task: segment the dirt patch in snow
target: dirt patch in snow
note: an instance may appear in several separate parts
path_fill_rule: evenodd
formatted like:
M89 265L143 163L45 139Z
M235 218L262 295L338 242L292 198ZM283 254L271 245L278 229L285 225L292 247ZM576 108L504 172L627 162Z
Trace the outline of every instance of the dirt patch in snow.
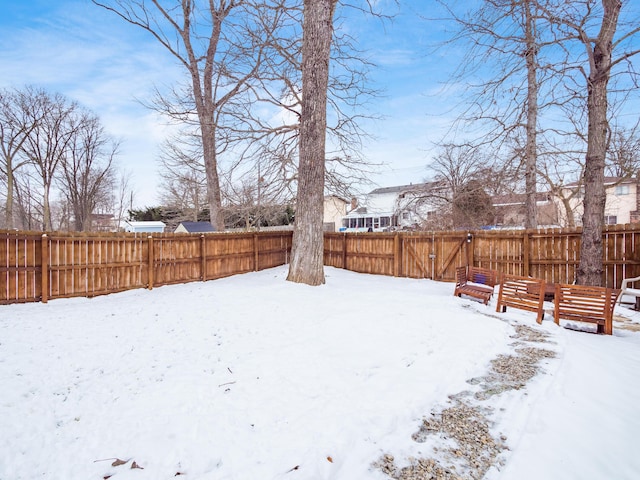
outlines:
M523 325L515 325L513 353L499 356L492 360L487 375L469 380L469 384L480 387L476 392L464 391L450 397L452 405L429 414L412 437L414 441L421 443L430 442L433 455L427 458L410 458L405 461L406 466L399 467L393 455L385 454L372 465L394 480L480 480L491 467L502 465L501 453L506 450L506 437L492 431L494 410L483 402L507 391L522 389L529 380L539 373L541 360L555 357L555 351L537 346L550 343L547 332Z

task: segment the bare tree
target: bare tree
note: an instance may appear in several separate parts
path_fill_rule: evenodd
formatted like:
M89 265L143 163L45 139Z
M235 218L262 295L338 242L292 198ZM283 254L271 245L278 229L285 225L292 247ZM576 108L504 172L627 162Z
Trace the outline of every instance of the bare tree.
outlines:
M207 207L206 196L207 185L205 168L202 162L202 153L200 137L191 135L185 131L173 136L164 142L160 156L161 198L163 204L181 212L185 220L198 221L200 213Z
M0 171L5 177L6 188L5 201L5 210L4 227L10 229L15 227L14 202L16 175L17 171L27 163L26 159L20 156L23 146L31 133L37 126L40 120L39 116L42 112L34 112L38 97L43 94L30 86L23 91L15 90L0 90L0 152L2 156L0 167Z
M287 0L280 21L268 23L271 27L269 44L265 51L263 68L257 79L258 85L253 91L256 101L236 104L237 116L247 121L237 133L244 137L240 145L235 145L236 160L222 175L222 188L245 189L247 176L263 178L262 184L267 186L284 201L295 195L298 185L299 129L302 95L301 80L302 0ZM361 156L362 140L368 136L360 127L360 120L374 118L365 109L367 100L378 93L367 86L367 73L372 66L355 46L356 41L346 33L348 28L333 32L327 99L327 127L325 183L325 193L351 197L354 190L370 183L372 164ZM363 14L381 16L370 9L363 9ZM229 198L229 194L223 192L223 197Z
M56 173L60 164L68 154L69 144L74 134L74 129L77 128L71 120L78 108L77 104L69 101L63 96L59 94L50 95L40 91L28 114L35 127L27 138L22 147L22 152L35 171L42 188L42 206L43 226L45 230L52 230L52 222L50 196Z
M188 88L174 91L175 100L161 94L156 103L157 108L177 119L196 124L200 135L207 182L207 196L212 224L219 230L224 229L220 185L219 156L227 147L243 120L238 111L236 99L241 106L251 101L252 82L260 70L269 41L269 35L283 11L279 1L267 2L258 1L212 0L205 2L194 0L181 0L178 6L169 8L162 5L160 1L115 0L108 2L93 0L93 3L114 13L126 21L149 32L185 69L190 79ZM195 123L191 111L196 113ZM193 110L184 106L193 105Z
M15 219L14 227L23 230L43 230L43 217L41 188L33 170L29 170L25 168L16 179L15 186L15 201L14 205Z
M523 0L522 5L524 33L524 43L525 49L524 54L526 66L527 78L526 126L525 181L526 205L525 228L537 228L537 148L538 94L538 59L539 39L536 31L537 23L535 19L535 3L528 0Z
M632 128L628 128L617 126L612 127L612 132L607 152L606 174L622 179L627 179L639 173L640 167L640 137L637 132L638 124Z
M587 147L584 172L584 210L580 262L577 272L577 283L589 285L601 285L603 277L603 258L602 233L606 196L604 182L607 150L611 134L608 112L609 83L613 68L626 62L640 51L633 40L637 39L640 28L637 20L630 22L628 30L618 34L618 25L623 4L620 0L586 0L559 6L557 10L545 9L545 14L561 29L565 32L565 37L576 42L584 49L584 63L576 68L584 77L586 91L587 123ZM574 63L578 59L572 58ZM571 54L575 53L568 49Z
M464 97L463 111L457 123L465 126L467 137L473 129L479 137L472 143L493 145L499 153L505 146L521 137L525 138L521 156L515 159L523 161L526 199L525 228L537 227L536 197L537 185L539 110L546 106L545 93L541 91L541 84L545 82L547 66L540 58L541 50L554 41L544 40L542 33L549 24L540 14L536 0L485 0L469 11L460 14L451 2L439 1L453 21L458 24L459 30L445 46L453 42L462 42L468 49L452 79L456 82L473 78ZM487 64L492 66L487 75ZM479 73L481 80L475 80Z
M114 187L114 169L113 162L118 149L118 144L111 139L105 132L98 118L89 112L78 110L70 119L71 124L69 128L72 134L68 142L67 152L60 162L60 170L59 183L60 189L67 201L73 217L73 229L77 231L90 231L92 226L92 216L96 208L101 203L105 204Z
M420 195L413 194L416 200L431 202L437 212L437 219L432 217L426 225L433 229L436 222L440 228L474 228L491 223L493 219L493 212L489 192L492 186L504 185L505 182L496 181L502 173L502 168L495 172L481 147L470 145L442 144L439 152L430 163L429 168L433 173L433 182L424 184L424 188Z
M122 223L129 216L125 213L133 209L133 191L131 188L131 173L126 171L120 171L116 183L115 188L105 207L109 211L113 212L113 216L116 228L119 228Z
M329 64L333 26L333 17L337 0L304 0L302 84L302 107L300 119L300 156L298 188L291 261L287 280L312 285L324 284L323 220L324 196L327 91L329 76Z

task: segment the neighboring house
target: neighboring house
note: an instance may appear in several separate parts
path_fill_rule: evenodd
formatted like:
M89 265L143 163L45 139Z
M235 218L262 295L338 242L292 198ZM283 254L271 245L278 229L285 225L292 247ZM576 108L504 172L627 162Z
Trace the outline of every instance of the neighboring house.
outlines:
M344 217L342 231L385 231L399 229L411 229L423 227L431 222L438 222L443 208L447 203L444 199L448 197L446 187L437 182L422 183L381 188L371 191L366 197L366 206L353 210ZM525 218L525 194L513 194L493 197L492 202L495 212L494 225L487 225L488 228L523 228ZM537 193L538 224L542 226L558 226L558 207L549 193Z
M117 231L117 222L112 213L91 213L91 230L99 232L113 232Z
M346 215L348 202L344 199L340 197L332 195L324 197L324 210L323 227L324 231L333 232L338 232L342 224L342 218Z
M179 224L174 231L174 233L204 233L215 232L214 228L210 222L200 222L186 221Z
M616 177L605 177L605 188L606 198L604 224L617 224L640 223L640 202L637 178L623 179ZM561 213L560 220L563 226L570 225L567 215L572 215L575 226L582 226L583 204L584 188L575 183L564 186L561 194L567 198L568 209L559 198L555 199ZM575 194L570 198L570 194Z
M343 218L342 231L388 231L398 229L407 229L416 228L437 211L436 194L443 189L438 183L434 182L379 188L372 191L366 197L366 206L353 210Z
M446 188L436 182L414 184L380 188L371 191L366 197L365 206L353 209L343 217L341 231L390 231L398 229L410 229L422 227L430 220L437 221L445 203L438 200L447 196ZM624 180L617 177L605 177L606 202L605 209L605 224L617 224L640 223L640 196L639 179L633 178ZM549 192L540 192L536 194L537 211L537 222L539 227L565 227L570 225L566 213L568 209L577 227L582 224L583 205L583 190L577 191L579 187L578 183L572 183L563 188L562 193L568 200L563 203L559 197ZM487 225L486 228L523 228L525 221L525 194L512 194L491 197L495 215L493 225Z
M526 217L526 194L510 194L508 195L501 195L492 197L492 204L494 208L494 227L499 228L519 228L524 226ZM537 223L539 227L559 227L559 221L558 206L553 197L550 193L540 192L536 194L537 218Z
M156 233L160 233L164 232L165 226L164 222L156 221L123 221L123 227L126 232L132 232L136 233L141 232Z

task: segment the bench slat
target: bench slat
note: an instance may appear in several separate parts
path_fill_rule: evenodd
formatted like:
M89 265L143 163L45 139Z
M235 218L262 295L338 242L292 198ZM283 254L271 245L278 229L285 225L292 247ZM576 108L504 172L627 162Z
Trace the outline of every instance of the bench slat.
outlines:
M508 307L516 308L537 313L537 323L541 323L544 315L544 311L543 307L544 303L545 281L541 279L504 274L500 280L500 287L496 311L499 312L505 312Z
M496 271L488 268L469 266L468 271L468 280L475 283L484 284L493 287L499 283L499 273Z
M459 297L464 294L465 295L482 300L486 306L494 292L492 287L468 284L469 278L467 275L467 271L466 267L458 267L456 270L456 286L454 291L454 295Z
M561 319L575 321L596 323L598 333L612 334L612 324L614 307L621 290L602 287L562 284L557 284L555 293L554 322L559 325Z

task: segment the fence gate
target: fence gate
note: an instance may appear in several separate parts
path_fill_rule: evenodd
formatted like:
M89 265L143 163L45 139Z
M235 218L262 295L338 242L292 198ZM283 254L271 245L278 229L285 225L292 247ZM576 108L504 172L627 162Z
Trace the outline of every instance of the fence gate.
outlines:
M416 278L428 278L436 280L454 280L456 267L470 264L472 257L472 242L468 241L466 232L444 235L440 232L436 234L419 234L401 235L400 240L401 245L399 254L401 264L398 274L405 277Z

